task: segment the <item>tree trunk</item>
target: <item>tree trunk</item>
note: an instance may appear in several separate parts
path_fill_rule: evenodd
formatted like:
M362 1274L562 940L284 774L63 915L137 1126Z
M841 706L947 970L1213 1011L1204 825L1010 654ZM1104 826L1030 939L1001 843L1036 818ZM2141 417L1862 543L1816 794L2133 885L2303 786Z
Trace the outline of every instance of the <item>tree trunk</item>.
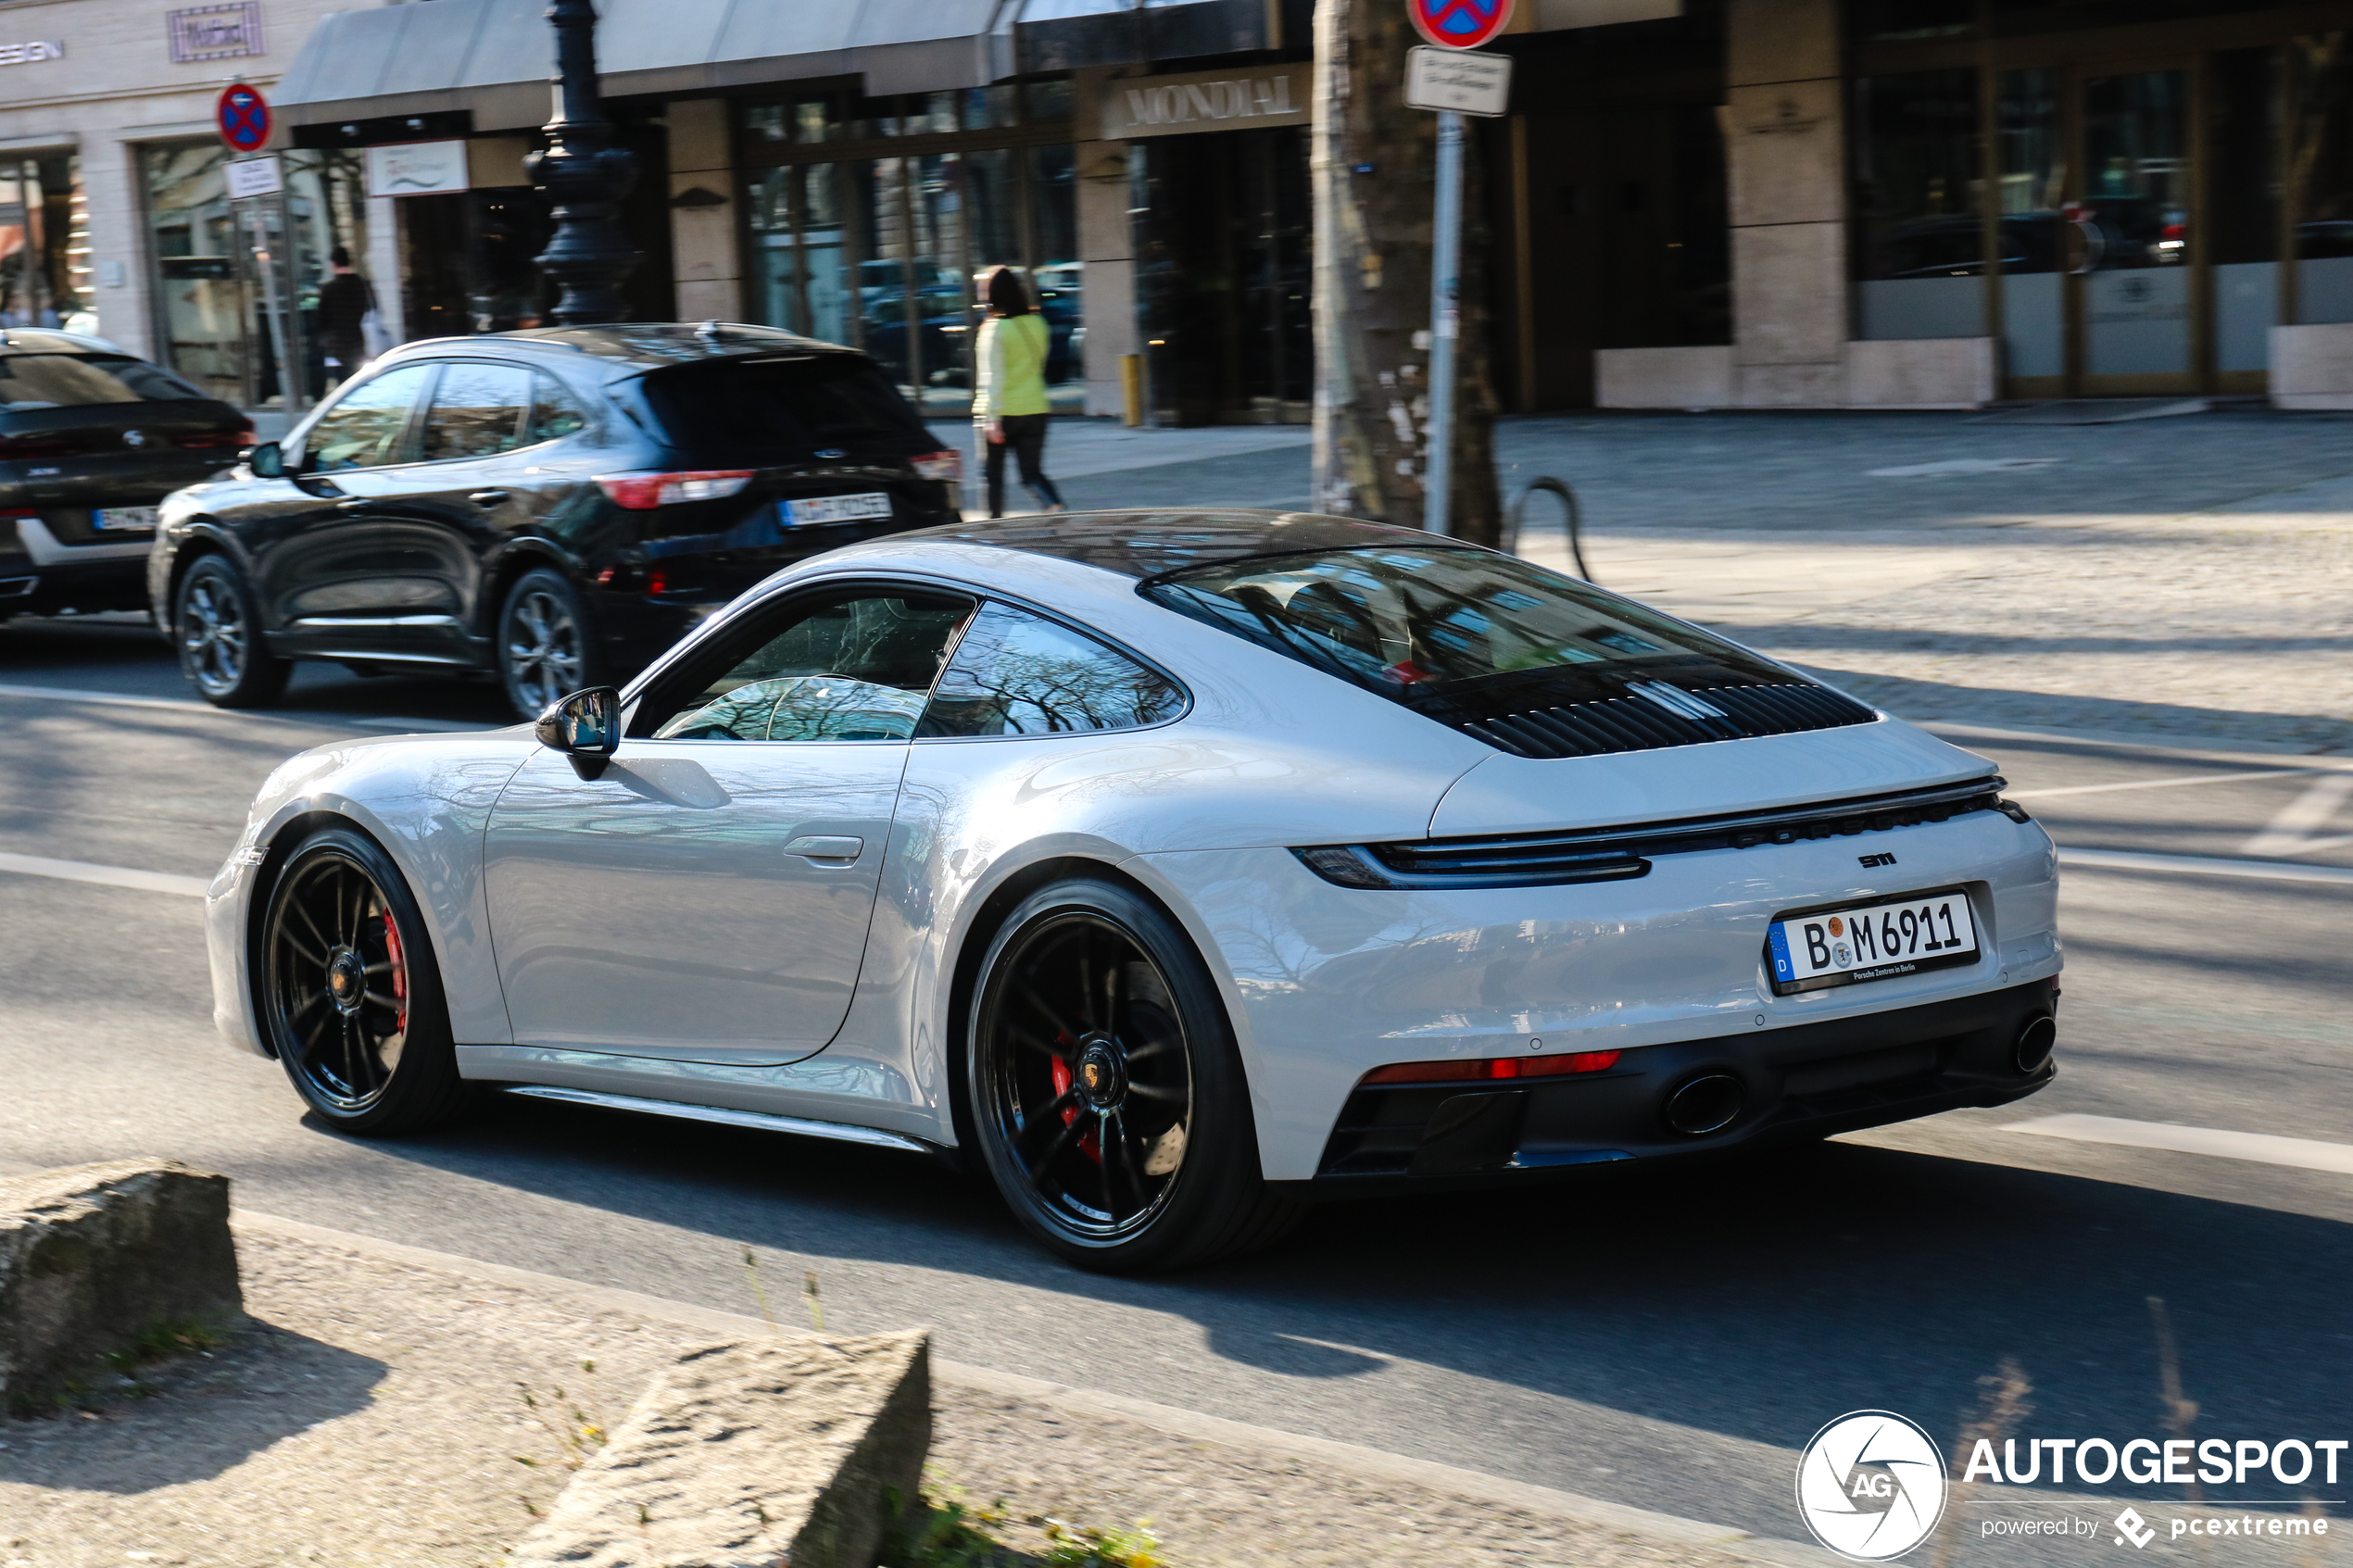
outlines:
M1315 88L1311 165L1315 206L1315 316L1317 384L1315 411L1315 505L1324 511L1418 528L1424 517L1436 116L1403 103L1408 49L1420 42L1400 0L1319 0L1315 7ZM1466 133L1453 478L1448 510L1452 534L1489 545L1500 538L1501 512L1491 442L1496 406L1490 381L1478 137Z

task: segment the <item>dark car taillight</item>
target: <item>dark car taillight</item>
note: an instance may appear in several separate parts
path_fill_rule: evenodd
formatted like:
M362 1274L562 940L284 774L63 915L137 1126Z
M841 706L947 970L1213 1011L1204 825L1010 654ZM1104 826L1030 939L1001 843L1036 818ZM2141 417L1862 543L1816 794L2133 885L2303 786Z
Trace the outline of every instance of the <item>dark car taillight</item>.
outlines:
M193 450L233 449L247 447L256 445L256 433L249 429L238 431L201 432L180 434L173 438L181 448Z
M82 455L94 450L94 443L85 435L40 433L0 437L0 460L62 458Z
M614 474L596 477L595 483L617 505L627 509L652 509L664 505L726 498L742 491L755 476L753 470L734 470Z
M923 479L940 481L957 481L962 479L963 461L961 453L953 449L944 449L939 451L912 458L910 463L916 474Z

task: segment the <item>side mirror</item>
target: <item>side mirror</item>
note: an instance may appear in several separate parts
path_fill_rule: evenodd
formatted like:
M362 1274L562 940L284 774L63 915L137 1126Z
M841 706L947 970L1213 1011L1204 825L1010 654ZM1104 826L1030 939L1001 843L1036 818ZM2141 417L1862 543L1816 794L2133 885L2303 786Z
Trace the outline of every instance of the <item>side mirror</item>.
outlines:
M621 712L620 693L612 686L600 686L575 692L552 704L535 722L535 736L545 746L566 755L580 779L592 781L601 776L620 743Z
M286 474L282 445L277 442L269 442L253 447L246 453L245 461L252 474L259 478L283 478Z

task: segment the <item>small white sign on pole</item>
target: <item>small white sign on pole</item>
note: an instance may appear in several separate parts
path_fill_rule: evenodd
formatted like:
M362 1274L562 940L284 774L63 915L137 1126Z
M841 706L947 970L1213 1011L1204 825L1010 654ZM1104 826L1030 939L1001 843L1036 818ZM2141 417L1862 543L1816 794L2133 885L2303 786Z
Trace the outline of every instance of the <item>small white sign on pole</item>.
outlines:
M230 161L225 166L225 179L229 196L233 199L244 199L277 194L283 190L283 169L280 158L273 154L260 157Z
M1405 101L1409 107L1492 118L1507 114L1513 60L1510 56L1420 45L1410 49Z
M471 188L465 140L444 141L371 146L365 149L368 194L371 196L387 197L462 192Z

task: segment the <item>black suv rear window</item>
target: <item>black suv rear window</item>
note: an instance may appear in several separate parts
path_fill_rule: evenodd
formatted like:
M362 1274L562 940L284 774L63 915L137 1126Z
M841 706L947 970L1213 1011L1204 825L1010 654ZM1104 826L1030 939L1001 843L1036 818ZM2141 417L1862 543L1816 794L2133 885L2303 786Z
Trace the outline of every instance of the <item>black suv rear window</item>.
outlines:
M668 444L691 461L714 467L756 467L777 462L805 461L818 450L901 458L930 450L938 444L882 370L864 358L842 353L771 358L716 360L654 371L644 379L645 395L662 425Z
M158 367L128 356L57 354L0 355L0 411L21 412L57 408L161 401L204 400L206 395Z

